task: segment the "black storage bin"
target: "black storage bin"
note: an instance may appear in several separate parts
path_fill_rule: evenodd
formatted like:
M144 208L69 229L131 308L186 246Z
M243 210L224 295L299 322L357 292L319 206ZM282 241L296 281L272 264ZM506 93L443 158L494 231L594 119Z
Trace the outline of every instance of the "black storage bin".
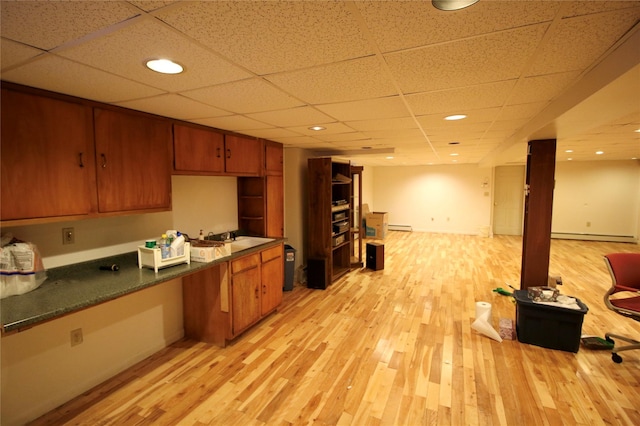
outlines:
M561 350L569 352L578 352L580 344L581 330L584 316L588 311L588 307L576 298L580 310L576 310L533 302L528 296L528 290L514 290L514 296L517 303L516 316L516 327L518 339L521 342L535 345L547 348Z
M289 291L293 290L294 279L295 271L295 254L296 250L291 246L286 244L284 245L285 259L285 277L284 290Z

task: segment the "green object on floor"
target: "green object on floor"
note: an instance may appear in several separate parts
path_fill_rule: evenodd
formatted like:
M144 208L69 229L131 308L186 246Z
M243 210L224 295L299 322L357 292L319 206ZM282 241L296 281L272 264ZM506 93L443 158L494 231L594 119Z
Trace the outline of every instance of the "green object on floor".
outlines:
M610 350L614 348L614 343L610 342L605 339L595 336L584 336L580 338L584 347L588 349L597 350Z
M501 295L508 296L512 296L512 293L500 287L493 289L493 292L496 292Z

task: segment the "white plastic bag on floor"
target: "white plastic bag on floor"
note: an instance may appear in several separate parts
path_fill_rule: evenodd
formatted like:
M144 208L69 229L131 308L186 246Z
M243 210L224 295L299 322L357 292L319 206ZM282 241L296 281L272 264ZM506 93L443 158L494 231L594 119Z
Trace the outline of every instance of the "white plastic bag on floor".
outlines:
M17 240L9 235L2 237L2 246L0 249L0 299L15 295L20 295L31 291L39 287L47 278L42 261L37 248L34 244Z

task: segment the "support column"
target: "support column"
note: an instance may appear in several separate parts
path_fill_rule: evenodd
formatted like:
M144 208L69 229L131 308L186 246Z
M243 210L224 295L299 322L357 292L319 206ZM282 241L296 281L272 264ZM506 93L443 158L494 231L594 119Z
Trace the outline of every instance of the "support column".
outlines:
M522 256L521 281L520 288L525 289L535 286L543 286L547 284L549 265L553 197L555 169L556 143L555 139L537 140L529 141L526 171L524 224Z

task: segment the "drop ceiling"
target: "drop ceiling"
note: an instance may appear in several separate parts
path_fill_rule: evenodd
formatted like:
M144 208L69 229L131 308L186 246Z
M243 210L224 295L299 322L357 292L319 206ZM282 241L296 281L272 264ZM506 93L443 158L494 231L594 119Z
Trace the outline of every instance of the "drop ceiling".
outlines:
M281 142L285 145L338 155L366 165L478 164L484 166L525 162L527 140L557 138L558 161L627 160L640 157L640 107L640 1L482 1L455 13L436 10L429 1L199 1L1 1L1 79L13 82ZM145 68L144 61L154 58L171 58L186 67L180 75L160 75ZM444 121L445 115L467 114L466 120ZM321 132L308 129L316 124L327 128Z

